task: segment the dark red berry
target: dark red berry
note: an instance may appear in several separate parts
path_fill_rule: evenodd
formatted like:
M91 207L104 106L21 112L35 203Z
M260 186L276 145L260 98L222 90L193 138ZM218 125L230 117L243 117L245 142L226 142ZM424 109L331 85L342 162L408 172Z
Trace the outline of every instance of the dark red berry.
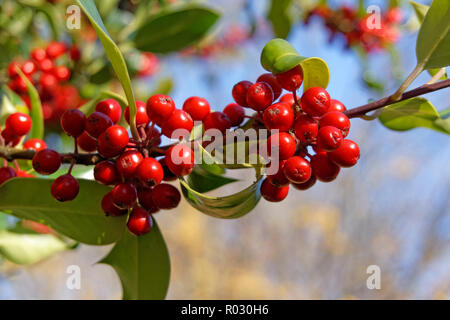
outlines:
M129 141L128 133L126 129L118 125L113 125L115 126L110 127L103 133L99 136L98 141L98 147L99 153L103 156L108 158L113 157L121 153L127 145Z
M97 104L95 109L96 111L104 114L110 118L114 124L116 124L120 121L122 113L121 105L115 100L113 99L106 99L101 101Z
M360 158L360 151L358 145L353 141L348 139L344 139L338 149L328 154L329 157L333 162L341 167L345 167L345 168L354 166Z
M118 171L114 162L108 161L103 161L99 163L94 167L94 177L96 181L102 184L107 185L114 185L120 182L120 175Z
M267 83L263 82L253 84L248 90L247 97L247 105L251 108L256 111L263 111L271 105L274 100L274 94L271 87Z
M284 89L292 92L297 90L301 85L303 81L303 72L302 67L299 65L283 73L277 74L275 78L279 81L278 82Z
M144 159L142 154L138 151L134 150L129 150L120 155L118 159L116 161L116 167L120 174L126 179L128 179L134 177L134 175L137 169L143 160Z
M4 182L17 176L16 172L13 168L9 167L3 167L1 168L0 169L0 185L4 183Z
M14 147L18 145L20 143L21 139L21 137L17 137L14 135L13 134L11 129L7 128L5 128L1 133L1 135L5 141L5 145Z
M247 105L247 94L249 89L253 84L252 82L248 81L242 81L233 86L232 95L236 103L242 106L246 107Z
M263 118L264 124L268 130L278 130L282 132L288 132L292 127L294 119L294 114L293 110L291 106L285 103L276 103L266 109L263 114Z
M83 150L87 152L93 152L97 150L97 141L86 133L87 132L83 132L83 133L77 140L79 147Z
M283 168L283 172L286 177L290 182L299 184L304 183L310 179L312 171L311 170L311 166L309 162L303 158L298 156L296 156L288 159L285 164Z
M312 174L309 180L306 182L299 184L292 183L292 185L295 189L303 191L303 190L307 190L311 188L316 183L317 179L315 175L313 174Z
M136 170L135 175L143 184L149 187L159 184L162 180L164 176L164 172L162 167L158 161L151 157L147 157L141 162Z
M146 103L141 101L136 101L137 112L136 115L136 126L146 126L150 121L150 120L147 114L147 110ZM129 125L130 123L130 111L129 106L127 106L124 115L126 120Z
M275 76L271 73L264 73L266 74L262 74L257 80L257 82L264 82L268 84L272 89L274 94L274 100L278 99L279 98L281 94L283 89L282 87Z
M187 112L191 117L194 121L202 121L210 112L210 106L209 102L205 99L200 97L194 97L196 96L188 98L184 103L183 106L183 110Z
M172 209L177 207L181 199L181 195L177 188L169 184L162 183L154 187L152 197L153 202L158 208L166 210Z
M21 113L13 113L7 117L5 125L6 129L10 130L10 132L13 136L18 137L24 136L24 135L28 134L31 129L32 124L32 120L31 119L28 115Z
M317 179L323 182L330 182L336 179L340 171L339 166L332 162L326 153L318 153L311 158L311 165L313 173Z
M183 137L189 136L193 128L194 124L192 119L188 113L182 110L176 109L172 114L162 126L162 132L165 136L169 138L176 139Z
M273 175L270 175L266 178L269 179L271 183L278 187L284 187L290 184L289 180L286 177L283 170L286 160L282 160L279 164L277 173Z
M62 160L59 153L51 149L44 149L37 152L34 156L32 160L32 164L35 171L40 174L44 175L48 175L52 174L58 170L61 165Z
M137 236L141 236L146 234L150 232L152 228L153 224L151 217L147 211L139 207L135 207L130 214L127 224L127 226L130 232Z
M203 121L204 129L206 131L212 129L216 129L223 133L225 133L228 128L229 130L232 126L232 123L230 119L225 113L221 112L215 112L208 114Z
M113 122L108 116L103 113L99 112L95 112L86 118L85 129L88 134L93 138L97 138L109 128L113 126Z
M317 121L310 116L306 115L301 115L295 120L294 127L294 133L301 143L306 144L313 142L316 138L319 130Z
M321 116L327 112L329 108L330 104L330 96L326 90L322 88L318 87L312 87L304 92L303 96L301 98L301 104L303 111L311 116Z
M227 115L230 120L232 124L232 126L238 126L244 121L245 115L245 110L243 107L236 103L232 103L227 105L223 111L223 113Z
M36 151L39 151L47 148L47 146L45 142L43 140L39 139L30 139L24 143L24 149L32 149Z
M154 95L148 99L147 104L147 113L150 120L154 122L160 126L171 116L175 109L175 104L173 100L169 96L163 95Z
M83 112L77 109L71 109L64 112L60 119L62 129L64 130L67 135L74 137L78 137L82 135L85 129L86 118Z
M338 128L331 126L326 126L320 128L317 138L317 144L318 148L324 151L330 152L336 150L341 144L343 140L342 134L340 130Z
M164 175L163 181L172 181L177 180L177 176L170 171L170 170L166 164L165 158L161 158L159 161L163 169Z
M137 199L137 191L134 185L130 183L123 183L115 186L111 192L112 192L112 197L114 204L120 208L125 208L130 207L134 205Z
M153 190L150 188L144 188L138 192L138 196L139 204L151 214L153 214L159 211L159 209L154 203L152 198Z
M69 50L69 52L70 56L73 61L79 61L81 58L81 50L76 46L72 46Z
M331 126L335 127L341 130L342 134L344 138L348 135L350 128L351 124L349 119L346 115L341 112L335 111L329 111L322 116L319 122L319 127Z
M280 132L270 136L268 142L268 150L271 157L275 157L278 152L278 160L286 160L293 156L296 150L296 143L294 138L288 133L284 132Z
M262 184L261 187L261 194L264 198L265 199L270 202L279 202L285 199L287 196L289 192L289 186L279 187L271 183L270 179L265 179Z
M107 216L111 216L116 217L124 215L127 213L127 209L120 209L115 205L114 204L112 196L112 192L108 192L103 198L101 204L103 210Z
M331 99L330 104L330 108L329 106L328 112L335 111L342 112L346 111L346 109L345 105L338 100L334 99Z
M61 202L71 201L71 200L75 199L79 192L79 184L77 180L70 174L66 174L59 177L52 183L51 189L51 193L53 197L57 200Z
M193 150L189 147L185 145L177 145L170 148L166 153L165 162L170 171L177 176L183 176L187 175L191 173L195 165L195 158Z

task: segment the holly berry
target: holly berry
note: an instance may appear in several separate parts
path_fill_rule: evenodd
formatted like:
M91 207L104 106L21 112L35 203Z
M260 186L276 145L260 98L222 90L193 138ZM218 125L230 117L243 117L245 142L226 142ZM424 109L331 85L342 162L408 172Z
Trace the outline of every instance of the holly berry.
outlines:
M8 66L8 74L11 79L12 79L18 76L18 72L17 72L16 68L21 68L21 66L18 62L12 61Z
M99 163L94 167L94 177L96 181L102 184L107 185L113 185L117 184L120 180L120 175L118 171L114 162L108 161L103 161Z
M61 82L65 82L69 80L71 76L71 74L70 69L65 66L57 66L53 68L53 73L57 79Z
M111 192L112 192L112 199L115 205L120 208L125 208L133 206L136 202L137 198L137 191L134 185L130 183L123 183L116 185Z
M330 182L336 179L340 171L339 166L332 162L326 153L318 153L311 158L311 165L313 173L317 179L323 182Z
M268 130L289 131L291 128L294 121L294 113L291 106L287 104L283 103L276 103L271 106L265 110L263 114L263 118L264 124Z
M295 102L294 95L291 93L287 93L282 96L281 95L280 102L286 103L292 106L293 104L294 106Z
M64 54L66 50L66 45L62 42L51 42L47 47L46 52L48 57L52 59L55 59Z
M43 73L38 82L43 91L47 94L52 95L58 87L59 81L53 74L47 73Z
M147 138L151 141L152 145L156 146L160 145L162 141L161 136L161 134L157 128L149 124L149 125L146 130Z
M232 95L236 103L244 107L248 106L247 105L247 95L248 91L253 84L252 82L248 81L242 81L233 86Z
M127 145L129 141L128 133L126 129L118 125L113 125L115 126L110 127L103 133L99 137L97 142L98 146L98 150L101 155L107 158L113 157L119 155Z
M41 71L45 73L49 73L53 70L54 66L54 65L52 60L48 58L44 58L43 60L37 61L37 68ZM55 79L57 78L52 78Z
M77 142L80 148L85 151L88 152L93 152L97 150L97 142L95 139L88 135L86 131L79 137L78 136Z
M274 150L278 151L278 156L279 160L286 160L293 156L296 150L296 143L294 138L288 133L284 132L279 132L281 133L276 133L270 136L268 142L268 147L269 155L275 156Z
M130 214L129 219L127 223L127 226L130 232L137 236L140 236L148 233L151 231L153 224L151 217L147 211L139 207L135 207Z
M278 99L279 98L281 94L283 89L282 87L275 76L271 73L264 73L266 74L262 74L257 80L257 82L264 82L268 84L272 89L274 94L274 100Z
M302 66L298 65L287 71L276 75L276 80L277 78L278 82L282 87L284 89L292 92L297 90L301 85L303 81L303 73Z
M193 150L189 147L185 145L175 145L169 149L166 153L165 162L170 171L177 176L183 176L187 175L191 173L195 165L195 158Z
M123 152L116 161L116 167L119 173L126 179L132 178L136 171L139 166L144 159L142 154L139 151L133 150Z
M341 145L343 138L341 131L337 128L332 126L326 126L321 128L320 129L317 138L317 144L318 148L324 151L330 152L335 150Z
M268 179L269 179L271 183L278 187L283 187L288 186L290 182L286 177L283 170L286 160L282 160L279 165L277 173L273 175L268 176L267 180Z
M331 99L330 104L330 108L329 106L328 112L335 111L343 112L346 111L346 108L344 104L338 100L334 99Z
M69 50L69 54L72 60L76 62L80 60L81 58L81 50L76 46L71 46Z
M102 209L105 213L107 216L111 216L116 217L124 215L127 213L127 209L121 209L116 206L113 201L112 192L108 192L102 199L101 204Z
M309 144L315 140L318 134L319 129L317 121L308 115L301 115L295 120L294 127L294 131L295 135L300 142L304 144Z
M215 112L208 114L203 121L204 130L206 131L212 129L216 129L223 133L223 135L226 131L226 130L231 128L232 127L232 123L230 119L225 113L221 112Z
M267 83L263 82L258 82L260 83L256 83L249 88L247 94L247 105L251 108L256 111L263 111L273 103L274 99L274 94L272 89Z
M46 56L46 51L42 48L36 48L34 49L33 49L30 55L33 60L36 61L41 61L45 59L47 55Z
M313 185L314 186L317 180L316 176L313 174L312 174L309 180L303 183L299 184L292 183L291 185L296 189L302 191L310 189Z
M24 62L21 68L22 71L25 75L30 76L34 74L37 68L34 62L30 60Z
M244 121L245 115L245 111L243 107L236 103L233 103L229 104L224 108L223 113L227 115L230 120L232 124L232 126L238 126Z
M143 184L149 187L159 184L162 180L164 176L164 172L162 167L158 161L150 157L146 157L148 158L143 159L136 170L135 175Z
M162 132L166 137L174 139L187 136L191 133L194 125L193 121L191 117L188 113L183 110L175 110L172 114L167 120L162 127Z
M301 98L301 104L303 111L311 116L321 116L327 112L330 106L330 96L326 90L322 88L318 87L312 87L304 92L303 96Z
M147 114L147 110L146 103L142 101L136 101L137 112L136 115L136 126L146 126L150 121L150 120ZM125 118L127 123L130 124L130 111L129 106L127 106L124 113Z
M32 163L34 170L40 174L44 175L48 175L52 174L58 170L61 165L62 161L61 157L59 153L51 149L47 148L37 152L32 159Z
M24 143L24 149L32 149L36 151L39 151L44 149L48 147L47 146L45 142L43 140L39 139L30 139Z
M307 182L310 178L312 173L311 166L309 162L303 158L298 156L295 156L288 159L285 164L283 168L283 172L286 177L290 182L298 184Z
M4 182L17 176L16 172L13 168L9 167L3 167L1 168L0 169L0 185L4 183Z
M194 121L202 121L210 112L210 106L209 102L205 99L203 98L194 96L189 98L184 102L183 106L183 110L187 112L191 117Z
M70 109L63 113L60 120L62 129L64 130L67 135L71 136L76 138L82 135L85 129L86 118L83 112L77 109Z
M59 177L52 183L51 189L51 193L53 197L57 200L61 202L71 201L71 200L75 199L79 192L79 184L77 180L70 174L66 174Z
M20 142L21 141L21 137L17 137L14 135L13 134L11 129L7 128L5 128L1 133L1 135L5 141L5 143L7 146L11 146L13 147L17 146Z
M113 126L113 122L108 116L103 113L99 112L95 112L93 113L87 117L85 125L85 129L88 134L93 138L97 138L109 128Z
M160 209L169 210L177 207L181 199L181 195L177 188L169 184L162 183L154 187L152 195L152 199L155 205Z
M11 135L15 136L16 137L20 137L25 135L28 134L31 129L32 124L32 120L31 119L28 115L21 113L13 113L7 117L5 125L6 129L10 130Z
M161 158L159 161L163 169L164 175L163 181L172 181L177 180L177 176L170 170L166 164L165 158Z
M335 111L329 111L322 116L319 122L319 127L331 126L335 127L341 130L342 134L344 138L348 135L350 128L351 124L349 119L346 115L341 112Z
M154 122L160 126L171 116L175 109L175 104L172 99L168 96L164 95L154 95L148 99L147 104L147 113L150 120Z
M353 141L348 139L344 139L338 149L328 154L329 158L336 164L341 167L345 168L354 166L360 158L360 151L358 145Z
M159 209L154 203L152 198L153 190L150 188L143 188L142 190L138 191L138 196L139 204L151 214L155 213L159 211Z
M279 187L271 183L270 179L266 178L263 182L260 189L261 193L261 194L264 198L265 199L270 202L279 202L285 199L287 196L289 192L289 186Z

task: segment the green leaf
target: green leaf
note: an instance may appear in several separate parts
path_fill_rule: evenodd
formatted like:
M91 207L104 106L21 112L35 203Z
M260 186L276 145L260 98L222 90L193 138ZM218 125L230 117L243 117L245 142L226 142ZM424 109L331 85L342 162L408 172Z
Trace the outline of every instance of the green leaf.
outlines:
M32 127L29 135L29 139L43 139L44 135L44 123L42 107L40 97L38 92L31 82L29 80L22 72L18 67L17 71L22 79L26 83L29 97L30 99L31 107L30 116L32 120Z
M220 16L217 12L205 7L195 5L191 5L181 8L163 10L157 14L149 17L143 25L138 28L134 38L135 47L142 51L147 51L155 53L167 53L184 49L203 38L208 31L216 22Z
M286 38L289 34L291 29L292 23L291 18L289 14L289 10L292 4L292 0L272 0L268 15L268 19L272 24L275 36L279 38Z
M21 234L4 230L0 232L0 254L8 260L16 264L24 265L33 264L67 248L66 244L55 236L48 234Z
M95 111L95 108L98 103L102 100L107 99L113 99L117 101L121 106L124 111L126 109L127 103L126 99L120 95L110 91L104 91L100 92L96 97L90 100L80 107L81 111L88 115Z
M328 86L330 75L328 67L325 61L317 57L307 58L300 56L293 46L288 42L286 40L277 38L268 42L263 49L261 55L261 63L264 69L273 73L276 74L282 73L289 70L298 65L302 66L304 77L303 86L305 91L312 87L320 87L325 88Z
M81 7L89 19L99 38L102 43L106 53L121 84L126 95L130 109L131 130L134 137L137 133L135 120L136 116L136 103L126 63L124 58L118 47L108 33L93 1L94 0L77 0L77 2Z
M441 68L437 69L429 69L427 70L431 76L434 76L435 75L443 69ZM446 80L448 77L446 70L445 72L439 80Z
M416 16L420 23L422 23L429 8L429 6L413 1L409 1L415 12Z
M434 0L431 5L424 19L418 35L416 50L418 65L423 65L424 69L447 67L450 63L450 1L446 0Z
M8 181L0 187L0 210L19 218L31 220L48 225L61 234L80 242L93 245L104 245L112 243L120 239L125 228L126 217L106 217L101 208L102 197L111 189L92 181L79 179L80 192L76 199L70 202L60 203L51 196L50 189L53 181L49 179L42 179L16 178Z
M423 127L435 130L444 133L450 134L450 132L442 127L441 118L439 114L431 103L426 98L416 97L393 104L384 108L379 117L379 119L383 125L390 129L398 131L404 131L413 129L419 127Z
M167 293L170 279L170 259L166 243L154 218L153 221L153 229L147 234L143 236L137 237L128 232L117 242L109 254L103 259L99 263L111 265L119 275L123 291L123 299L127 300L164 299Z

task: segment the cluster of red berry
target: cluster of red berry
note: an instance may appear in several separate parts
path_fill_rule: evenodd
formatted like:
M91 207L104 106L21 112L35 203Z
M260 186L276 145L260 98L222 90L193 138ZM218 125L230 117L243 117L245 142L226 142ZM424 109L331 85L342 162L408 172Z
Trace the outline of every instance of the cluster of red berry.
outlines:
M359 149L356 143L346 138L350 128L350 122L347 116L342 112L346 110L344 105L337 100L332 99L325 89L318 87L313 87L305 91L300 99L296 100L296 92L303 82L303 74L301 66L297 66L286 72L275 75L268 73L261 75L255 84L248 81L241 81L234 86L232 94L237 104L233 106L233 110L246 106L258 112L255 119L267 129L279 131L269 137L267 145L270 154L276 148L278 152L279 164L274 175L270 175L262 182L261 191L264 198L269 201L276 202L283 200L288 195L290 183L296 189L305 190L313 186L317 180L325 182L333 181L339 173L341 167L350 167L356 164L360 155ZM308 146L312 148L316 154L311 155L308 150ZM283 89L292 92L281 96Z
M23 73L38 89L42 104L44 118L47 123L57 123L60 117L66 110L79 107L83 102L79 95L76 87L68 83L71 77L71 71L69 65L81 59L81 52L77 46L68 47L64 42L51 42L44 48L35 48L30 55L30 59L23 61L14 61L9 64L8 68L8 72L10 79L9 85L10 89L20 95L29 108L30 106L30 100L27 91L27 87L25 82L19 75L16 68L19 68Z
M347 6L342 6L336 9L330 8L329 6L321 4L312 9L308 14L305 20L307 24L312 16L317 16L323 19L325 25L330 32L330 41L334 40L335 37L340 34L344 36L348 47L355 45L361 45L366 52L370 52L380 50L397 41L399 37L398 27L403 18L402 10L398 7L393 7L387 10L379 19L371 15L360 16L357 9Z

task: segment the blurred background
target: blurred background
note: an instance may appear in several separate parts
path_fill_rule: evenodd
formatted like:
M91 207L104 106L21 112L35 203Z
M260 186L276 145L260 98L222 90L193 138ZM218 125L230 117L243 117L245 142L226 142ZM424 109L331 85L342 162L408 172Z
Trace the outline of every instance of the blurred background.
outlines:
M171 257L172 271L168 299L448 299L450 294L450 141L445 134L421 128L402 133L388 130L377 121L353 119L350 137L361 147L361 160L356 167L343 170L337 180L329 184L319 183L311 190L302 192L291 189L288 199L278 204L261 201L251 214L236 220L218 220L199 213L184 202L175 210L159 213L155 216L165 237ZM232 101L231 88L240 80L254 81L264 71L258 60L263 45L274 36L272 21L267 18L272 3L268 0L211 0L203 1L223 14L206 42L181 53L158 56L158 72L139 81L139 87L154 89L170 80L169 91L178 107L190 96L204 96L215 110L221 110ZM401 81L415 66L415 42L417 35L413 19L414 13L407 2L398 1L403 15L400 23L398 40L387 48L368 52L357 47L347 48L346 39L338 36L330 42L330 32L319 17L312 16L305 25L305 9L316 1L293 1L297 4L287 12L292 21L287 38L303 56L322 57L330 66L331 78L328 90L332 96L352 108L394 92ZM96 264L111 248L80 245L77 249L59 253L34 265L23 267L4 261L0 266L0 299L119 299L121 295L120 281L111 267ZM67 269L68 265L80 265L82 274L81 290L66 289ZM368 290L366 268L377 264L381 270L381 290ZM242 181L219 189L221 194L232 194L237 188L251 184L252 172L230 172ZM426 96L440 111L449 107L449 89ZM330 7L357 6L359 1L327 1ZM431 77L424 72L411 87L425 83ZM364 3L378 5L385 11L390 1L372 1Z

